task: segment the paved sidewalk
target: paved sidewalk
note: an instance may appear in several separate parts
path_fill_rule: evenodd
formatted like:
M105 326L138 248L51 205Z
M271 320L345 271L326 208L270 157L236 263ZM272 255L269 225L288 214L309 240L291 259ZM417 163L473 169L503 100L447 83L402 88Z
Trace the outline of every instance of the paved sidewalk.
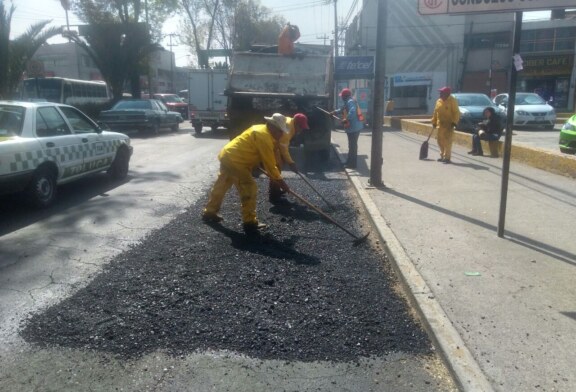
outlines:
M499 213L502 158L467 156L465 147L454 146L451 166L437 162L438 152L435 141L430 142L429 160L418 160L420 146L425 138L411 133L389 130L384 133L383 152L383 178L385 189L368 188L371 141L370 133L362 133L359 140L358 171L348 171L354 183L367 186L359 195L366 195L383 217L383 224L389 227L413 265L426 282L431 293L418 293L442 308L493 388L498 391L576 391L576 240L576 180L512 162L510 176L505 238L499 239L496 234ZM344 160L348 147L345 133L334 130L332 140ZM453 347L448 353L457 353L457 347Z

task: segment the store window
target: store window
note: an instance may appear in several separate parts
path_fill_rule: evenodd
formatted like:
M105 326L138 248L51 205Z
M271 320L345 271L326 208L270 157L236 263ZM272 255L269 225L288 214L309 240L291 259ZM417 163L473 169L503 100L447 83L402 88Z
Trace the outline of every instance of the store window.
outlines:
M568 27L566 28L559 28L536 30L528 30L522 32L521 48L521 52L526 53L565 51L573 51L576 43L576 27Z

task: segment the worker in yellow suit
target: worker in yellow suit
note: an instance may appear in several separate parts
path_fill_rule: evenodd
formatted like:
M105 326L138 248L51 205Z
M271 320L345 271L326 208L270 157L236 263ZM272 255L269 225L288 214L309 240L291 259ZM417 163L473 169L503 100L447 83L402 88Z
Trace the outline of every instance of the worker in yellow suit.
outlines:
M286 117L286 124L289 130L289 132L282 135L275 152L277 166L280 172L282 171L282 165L287 164L293 172L298 173L298 168L291 156L289 150L290 144L292 139L301 132L309 129L308 120L307 116L302 113L297 113L292 117ZM276 181L270 181L269 186L269 201L273 204L285 204L288 202L282 197L283 193Z
M457 100L451 95L451 87L444 87L439 90L440 97L436 103L432 119L432 124L433 128L438 128L437 136L437 140L440 151L440 158L437 160L446 164L451 164L451 152L453 139L454 129L457 125L460 119L460 114Z
M232 185L235 185L240 196L243 228L247 235L257 234L260 229L264 229L266 225L259 222L256 215L257 195L257 186L252 174L253 169L262 164L272 181L277 182L280 189L288 192L289 188L282 178L277 166L274 153L277 143L283 135L289 133L285 116L276 113L271 117L264 117L267 123L252 126L224 146L218 156L220 163L220 171L202 215L203 221L209 223L218 223L224 219L218 214L225 195Z

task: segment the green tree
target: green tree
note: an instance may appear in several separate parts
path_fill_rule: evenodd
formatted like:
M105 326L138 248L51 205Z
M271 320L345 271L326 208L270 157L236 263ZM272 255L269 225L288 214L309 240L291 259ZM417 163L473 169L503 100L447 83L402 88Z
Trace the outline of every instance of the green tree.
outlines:
M7 9L4 3L4 0L0 0L0 98L11 98L15 92L25 70L28 62L41 45L45 43L48 39L61 33L59 28L51 27L47 27L51 21L42 21L31 25L25 33L20 35L14 39L10 41L11 23L13 14L16 8L12 5Z
M180 7L184 10L187 17L183 30L183 43L190 47L192 53L196 53L199 67L206 67L209 59L202 57L203 50L212 48L216 46L223 49L246 50L253 44L273 45L277 44L277 38L282 28L286 22L282 17L272 16L270 9L261 5L258 0L179 0Z
M79 35L70 35L71 39L87 52L99 69L103 77L110 86L115 100L121 99L124 86L126 81L130 81L132 96L137 97L141 96L140 76L147 73L148 56L154 51L159 49L159 45L153 43L155 37L160 37L160 30L163 22L169 14L175 10L176 0L70 0L71 7L81 20L87 23L81 30ZM150 31L147 19L153 27Z

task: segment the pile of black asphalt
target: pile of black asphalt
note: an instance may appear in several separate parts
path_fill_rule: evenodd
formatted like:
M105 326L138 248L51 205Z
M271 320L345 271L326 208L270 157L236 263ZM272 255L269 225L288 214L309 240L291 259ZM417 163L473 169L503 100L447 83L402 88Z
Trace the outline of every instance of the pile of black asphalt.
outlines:
M229 191L222 208L223 222L219 225L203 224L200 217L206 198L191 206L167 225L152 232L137 245L115 257L89 284L58 304L30 316L22 325L21 335L34 346L75 348L110 353L122 358L134 358L159 350L177 356L208 350L227 350L259 359L353 361L362 358L400 352L426 355L434 351L430 339L410 311L406 301L398 292L398 282L382 250L372 240L354 248L352 237L293 199L291 205L276 207L268 203L266 195L268 180L263 177L257 180L259 188L258 214L260 220L270 225L260 238L248 239L242 231L238 196L235 190ZM335 207L324 210L359 236L369 231L363 213L338 163L334 161L329 167L332 173L311 173L309 179ZM323 203L301 179L295 177L288 180L293 189L318 206Z

